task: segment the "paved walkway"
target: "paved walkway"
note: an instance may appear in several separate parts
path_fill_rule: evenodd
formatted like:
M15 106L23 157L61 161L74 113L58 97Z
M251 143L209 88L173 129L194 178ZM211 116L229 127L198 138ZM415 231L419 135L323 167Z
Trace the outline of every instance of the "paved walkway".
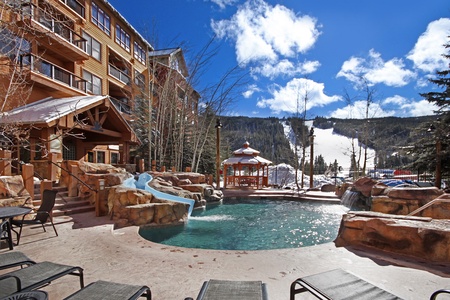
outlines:
M55 236L50 226L45 234L40 227L25 227L20 245L15 247L37 261L48 261L84 267L86 284L100 279L126 283L147 285L151 288L154 300L181 300L188 296L195 297L199 291L204 280L212 279L237 280L261 280L268 284L268 293L271 300L289 299L289 284L299 277L338 268L349 271L378 286L406 299L428 299L432 292L441 288L450 288L450 265L435 265L407 260L354 249L336 248L333 243L303 248L261 251L227 251L192 249L165 246L144 240L139 236L137 227L131 227L114 230L113 226L108 217L96 218L92 212L66 217L56 218L59 237ZM61 299L78 289L78 280L70 275L53 282L43 289L49 292L51 300ZM9 251L3 242L1 252Z

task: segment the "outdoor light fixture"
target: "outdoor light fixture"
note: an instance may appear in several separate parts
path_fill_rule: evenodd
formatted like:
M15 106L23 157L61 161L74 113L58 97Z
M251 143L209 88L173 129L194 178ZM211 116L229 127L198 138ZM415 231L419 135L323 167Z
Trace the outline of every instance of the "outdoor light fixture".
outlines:
M220 189L220 129L222 126L221 121L220 123L220 118L217 118L215 127L216 129L216 189Z

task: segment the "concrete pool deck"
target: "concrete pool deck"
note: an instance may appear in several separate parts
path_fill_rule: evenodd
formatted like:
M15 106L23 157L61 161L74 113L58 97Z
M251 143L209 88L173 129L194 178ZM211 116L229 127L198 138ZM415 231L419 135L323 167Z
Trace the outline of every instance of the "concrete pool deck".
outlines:
M99 279L124 283L148 285L151 289L154 300L181 300L189 296L195 299L204 281L211 279L234 280L260 280L267 283L269 299L274 300L289 299L289 289L291 282L297 278L337 268L342 268L404 299L428 299L433 291L443 288L450 288L450 264L435 264L359 249L336 248L333 242L316 246L293 249L254 251L233 251L190 249L161 245L142 239L138 233L138 227L128 227L115 230L110 217L95 217L93 212L55 218L59 235L56 237L50 225L44 233L41 227L24 227L20 245L14 248L38 262L47 261L84 267L85 285ZM48 292L50 300L59 300L79 289L78 278L70 276L66 276L41 289ZM3 242L0 253L9 251ZM314 299L303 294L296 299Z

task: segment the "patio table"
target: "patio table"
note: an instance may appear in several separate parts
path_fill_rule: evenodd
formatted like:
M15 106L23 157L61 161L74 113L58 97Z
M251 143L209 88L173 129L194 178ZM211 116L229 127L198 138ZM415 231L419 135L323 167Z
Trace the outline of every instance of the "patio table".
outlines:
M0 238L3 239L7 239L9 245L9 249L13 251L13 244L11 232L12 231L11 222L12 218L30 213L32 209L31 208L23 207L12 206L10 207L0 207L0 219L2 219L0 231L1 231L1 235ZM7 234L4 236L2 235Z

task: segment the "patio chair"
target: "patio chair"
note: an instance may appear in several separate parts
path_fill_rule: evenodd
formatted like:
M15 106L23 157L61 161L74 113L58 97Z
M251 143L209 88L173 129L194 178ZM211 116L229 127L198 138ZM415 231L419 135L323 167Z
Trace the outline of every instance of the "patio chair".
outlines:
M0 254L0 270L20 266L20 267L27 266L34 264L35 264L35 262L26 256L26 255L19 251L10 251L12 252L7 252Z
M55 226L53 222L52 211L55 204L56 197L57 191L51 190L44 190L43 195L42 201L40 206L35 213L35 217L31 220L27 220L25 219L27 215L23 215L22 220L13 220L12 224L20 228L18 233L15 231L17 235L17 245L19 245L20 237L21 237L22 229L24 225L29 225L40 224L46 233L45 225L49 220L55 232L56 236L58 236Z
M84 288L73 294L63 300L83 300L87 299L94 300L132 300L137 299L140 297L146 297L147 300L151 300L151 293L150 288L146 286L133 285L111 282L99 280L88 285Z
M196 299L199 300L268 300L266 284L259 281L234 281L214 280L210 280L204 282L202 287ZM187 299L193 299L191 298L184 298Z
M309 292L318 298L323 300L328 299L332 299L336 300L343 299L373 300L373 299L382 300L399 300L400 298L360 278L341 269L333 270L297 279L291 284L290 291L290 300L294 300L297 293ZM296 288L298 284L301 288Z
M59 278L66 275L73 275L79 277L80 284L80 288L84 287L83 269L81 267L64 265L50 262L40 262L32 265L28 267L13 271L0 276L0 298L8 296L18 292L25 292L34 290L47 285ZM12 284L12 280L16 280L16 284Z
M8 244L10 250L14 249L13 248L13 243L12 238L10 233L11 233L9 220L1 220L0 223L0 241L2 240L6 240Z

